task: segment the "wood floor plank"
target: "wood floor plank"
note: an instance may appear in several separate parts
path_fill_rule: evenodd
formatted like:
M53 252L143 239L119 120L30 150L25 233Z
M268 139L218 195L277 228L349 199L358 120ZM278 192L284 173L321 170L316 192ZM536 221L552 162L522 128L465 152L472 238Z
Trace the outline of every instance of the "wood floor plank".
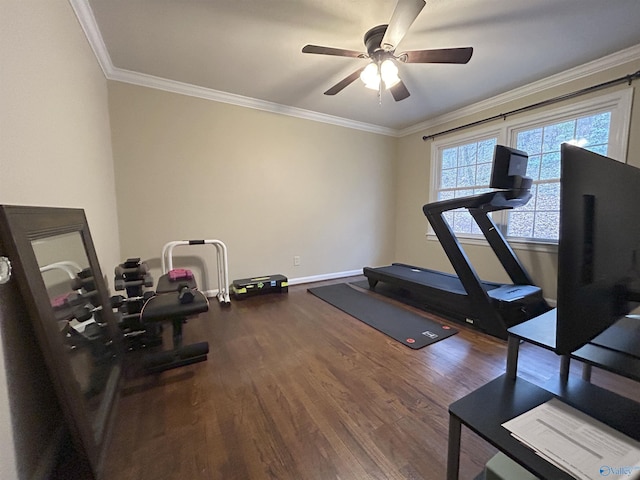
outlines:
M151 376L137 376L134 354L129 357L132 363L121 395L113 434L105 465L105 480L151 479L182 480L262 480L369 480L441 479L445 477L449 404L505 372L506 343L461 325L450 324L460 330L458 334L419 350L411 350L305 291L309 285L291 286L288 294L272 294L234 302L227 309L212 301L209 312L189 321L184 330L184 343L209 341L210 353L208 361ZM519 374L538 384L557 374L560 362L554 354L524 343L520 351ZM461 479L473 479L496 451L472 433L462 429ZM621 381L608 373L595 371L594 378L627 395L638 396L638 384ZM429 314L404 306L421 315ZM580 373L574 365L572 375Z

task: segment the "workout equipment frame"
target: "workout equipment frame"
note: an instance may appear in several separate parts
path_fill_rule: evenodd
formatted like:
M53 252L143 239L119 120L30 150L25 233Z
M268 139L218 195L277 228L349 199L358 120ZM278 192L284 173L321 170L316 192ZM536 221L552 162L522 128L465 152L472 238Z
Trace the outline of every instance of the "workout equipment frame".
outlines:
M173 270L173 251L175 247L189 245L203 245L207 244L212 245L216 248L217 260L218 292L216 297L221 304L230 304L228 272L227 247L222 241L214 239L208 239L206 240L184 240L168 242L163 246L161 257L161 266L163 274L168 274L170 270Z
M506 340L508 328L550 310L540 288L535 286L530 276L499 229L490 216L491 212L514 208L526 204L532 195L527 188L489 192L472 196L434 202L423 206L423 211L439 240L457 275L451 275L432 270L394 263L391 267L364 268L363 273L368 278L370 289L374 289L379 281L411 292L421 308L434 311L455 320L476 326L485 332ZM479 277L445 217L446 213L463 207L471 214L513 284L500 284L482 281ZM446 288L447 279L459 281L463 291ZM399 275L394 271L399 268L405 269L409 274ZM417 276L423 276L423 282Z

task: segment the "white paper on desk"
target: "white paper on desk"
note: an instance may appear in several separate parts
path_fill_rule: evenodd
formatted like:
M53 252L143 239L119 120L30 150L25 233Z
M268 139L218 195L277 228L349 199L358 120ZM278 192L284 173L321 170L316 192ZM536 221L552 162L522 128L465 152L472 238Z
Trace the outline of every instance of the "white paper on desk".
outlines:
M547 460L579 479L590 480L615 480L622 479L635 480L640 479L640 443L564 403L555 398L503 424L513 435Z

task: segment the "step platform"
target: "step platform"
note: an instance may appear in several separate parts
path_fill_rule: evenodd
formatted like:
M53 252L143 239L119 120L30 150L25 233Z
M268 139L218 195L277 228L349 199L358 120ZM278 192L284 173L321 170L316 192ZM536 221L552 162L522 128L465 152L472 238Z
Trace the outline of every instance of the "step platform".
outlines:
M285 276L278 274L272 275L234 280L231 289L236 300L239 300L253 296L270 293L284 293L288 292L288 280Z

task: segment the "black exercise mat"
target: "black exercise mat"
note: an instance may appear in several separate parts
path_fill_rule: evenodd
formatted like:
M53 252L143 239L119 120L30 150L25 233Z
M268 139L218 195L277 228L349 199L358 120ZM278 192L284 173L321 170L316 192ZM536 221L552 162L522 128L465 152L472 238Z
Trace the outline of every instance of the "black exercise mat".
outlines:
M458 330L431 320L415 313L409 311L369 294L359 291L345 283L309 288L308 291L323 300L409 347L413 349L419 349L455 334Z

